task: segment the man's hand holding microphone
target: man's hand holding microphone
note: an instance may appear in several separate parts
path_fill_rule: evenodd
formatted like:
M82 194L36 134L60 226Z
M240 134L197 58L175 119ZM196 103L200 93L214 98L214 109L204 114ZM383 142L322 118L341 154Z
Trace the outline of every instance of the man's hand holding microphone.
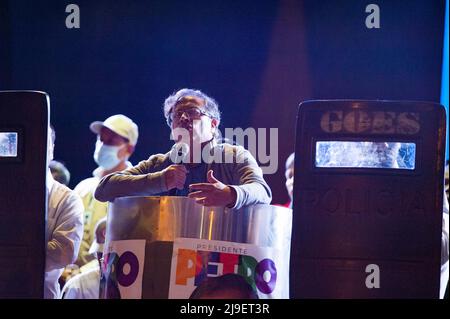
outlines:
M231 187L223 183L216 179L212 170L207 171L207 183L197 183L189 185L190 194L187 197L192 198L199 204L210 207L211 206L221 206L232 207L236 204L237 196L236 191ZM185 163L189 152L189 146L184 143L178 143L174 145L170 154L172 162L177 163L169 166L162 171L162 174L166 184L166 186L172 196L176 196L176 189L183 189L186 181L186 177L189 171L187 170L186 166L180 163Z
M188 171L184 165L178 164L174 164L169 166L162 171L163 178L164 178L167 189L170 191L178 189L183 189Z

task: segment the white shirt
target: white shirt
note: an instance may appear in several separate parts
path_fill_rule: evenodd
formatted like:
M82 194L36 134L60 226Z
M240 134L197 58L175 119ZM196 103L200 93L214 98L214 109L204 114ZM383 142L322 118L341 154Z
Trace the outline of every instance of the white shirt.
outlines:
M98 261L96 267L84 273L78 274L70 279L69 280L64 287L61 293L61 298L66 299L99 299L100 273Z
M58 280L65 266L74 262L78 253L79 247L83 233L83 204L79 196L67 187L54 180L49 169L47 175L48 208L47 219L46 240L47 246L45 276L44 293L44 298L49 299L59 298L60 289Z
M99 220L107 215L107 203L97 201L94 196L94 192L105 172L102 167L98 167L93 172L93 177L81 181L74 189L74 190L82 199L84 206L84 231L82 240L76 263L81 266L95 259L93 255L89 251L93 242L95 241L95 225ZM125 163L128 168L133 166L130 162L126 161Z

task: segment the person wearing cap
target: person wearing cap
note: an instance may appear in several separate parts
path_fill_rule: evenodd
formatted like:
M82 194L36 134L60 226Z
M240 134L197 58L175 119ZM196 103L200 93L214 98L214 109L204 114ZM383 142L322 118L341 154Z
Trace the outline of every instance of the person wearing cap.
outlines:
M106 234L106 216L98 221L95 227L95 238L89 250L90 255L97 257L93 260L81 268L81 272L68 280L62 289L60 299L99 299L101 272L101 264Z
M84 208L80 197L73 191L64 185L54 179L48 167L46 183L48 198L46 229L46 241L47 245L46 254L44 292L44 299L53 299L58 298L60 291L60 286L58 280L66 265L70 264L75 261L83 234L83 214ZM48 152L47 156L49 161L53 159L55 136L55 131L51 126L49 127L48 148Z
M103 177L96 190L95 197L101 201L113 201L116 197L129 196L149 196L153 195L168 196L188 196L193 199L199 204L206 206L219 206L237 209L249 205L270 203L272 194L270 188L265 181L261 169L249 151L240 146L233 145L226 143L218 143L219 132L220 114L217 102L199 90L181 89L168 97L164 103L164 113L167 123L171 129L172 137L176 142L174 146L181 145L181 151L152 155L148 160L142 161L136 166L121 172L117 172ZM179 152L182 162L177 160Z
M73 190L81 196L85 208L84 219L84 234L76 264L80 267L94 259L93 255L89 253L89 249L93 242L94 228L97 222L107 214L107 207L106 203L97 201L94 196L94 192L100 180L105 176L112 173L121 171L132 166L128 159L133 154L138 138L138 126L129 118L123 115L119 114L109 117L104 122L96 121L90 124L90 130L97 135L97 139L94 154L94 161L98 164L98 168L94 170L93 177L88 178L80 182Z

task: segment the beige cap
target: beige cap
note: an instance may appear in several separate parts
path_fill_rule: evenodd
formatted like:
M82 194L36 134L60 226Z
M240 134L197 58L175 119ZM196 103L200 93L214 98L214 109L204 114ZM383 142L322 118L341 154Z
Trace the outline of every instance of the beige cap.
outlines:
M114 115L108 118L104 122L98 121L92 122L90 125L90 130L96 134L99 134L102 127L106 127L117 134L129 140L130 144L134 146L137 142L138 136L138 126L129 118L121 114L117 114L119 115Z

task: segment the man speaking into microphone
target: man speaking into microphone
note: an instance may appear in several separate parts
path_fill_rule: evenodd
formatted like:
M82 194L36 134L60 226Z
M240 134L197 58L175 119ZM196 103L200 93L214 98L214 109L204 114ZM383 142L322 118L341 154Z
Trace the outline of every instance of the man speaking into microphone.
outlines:
M262 171L249 151L240 146L236 146L226 143L218 143L220 116L220 112L216 101L199 90L182 89L167 98L164 103L164 113L167 123L171 129L171 136L176 142L172 150L164 154L154 154L148 159L131 168L105 176L100 182L94 196L100 201L113 201L116 197L131 196L188 196L195 199L197 203L207 206L223 206L238 209L244 206L258 204L269 204L271 200L271 190L263 178Z

